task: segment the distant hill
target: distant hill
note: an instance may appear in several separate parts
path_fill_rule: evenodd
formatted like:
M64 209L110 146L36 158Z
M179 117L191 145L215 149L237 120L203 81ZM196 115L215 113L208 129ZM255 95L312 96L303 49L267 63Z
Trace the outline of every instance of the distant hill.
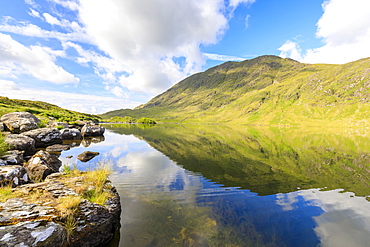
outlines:
M316 64L303 64L291 59L285 59L275 56L262 56L254 59L238 62L227 62L201 73L195 74L183 80L165 92L155 97L147 103L133 110L127 109L118 110L102 114L103 119L115 116L148 117L153 118L158 122L219 123L237 123L259 125L287 125L370 126L370 58L363 59L342 65Z
M10 99L6 97L0 97L0 116L1 116L7 113L25 111L33 114L41 119L47 119L52 116L55 120L65 122L73 122L77 120L86 120L99 121L101 117L94 115L82 113L64 109L55 105L39 101L20 100L14 99Z

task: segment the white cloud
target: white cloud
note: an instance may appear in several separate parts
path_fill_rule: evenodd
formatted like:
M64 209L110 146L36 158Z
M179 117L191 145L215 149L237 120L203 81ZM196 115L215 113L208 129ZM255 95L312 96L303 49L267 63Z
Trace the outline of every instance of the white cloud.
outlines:
M301 57L300 61L308 63L333 63L337 64L344 63L360 59L366 57L370 57L370 51L369 47L370 41L370 1L366 0L355 0L351 1L341 0L328 0L323 5L324 12L317 24L317 37L322 39L325 44L321 47L307 50ZM295 42L289 41L278 49L282 51L281 55L292 55L298 57L296 53L300 53L299 44Z
M247 4L247 5L251 4L255 2L255 0L230 0L230 6L234 7L234 8L238 6L240 4Z
M20 89L18 85L15 82L7 80L0 80L0 86L2 90L18 90Z
M171 1L161 0L149 1L139 0L119 1L115 0L97 1L81 0L79 12L81 21L86 27L88 34L95 38L99 48L121 63L128 74L120 78L121 86L137 91L143 91L155 94L164 90L189 74L199 71L204 63L203 57L199 49L200 44L215 44L227 28L227 20L222 13L223 0L191 0L187 1L177 0ZM185 66L181 67L172 60L176 57L185 57Z
M74 76L55 64L55 60L57 56L63 56L65 52L51 50L50 48L38 46L27 47L12 39L10 35L0 34L0 55L1 59L0 64L1 70L4 75L7 70L9 75L14 73L14 68L19 67L16 73L27 73L38 79L47 81L58 84L71 83L78 83L79 79Z
M43 15L47 23L51 24L52 25L61 25L60 21L55 17L52 16L48 13L44 13Z
M38 14L40 13L31 8L30 11L32 12L29 12L29 15L37 18L41 18L40 14Z
M286 43L281 46L278 50L280 50L281 51L280 56L284 58L288 57L299 61L302 59L301 55L301 51L299 46L296 42L290 41L288 40Z
M249 27L249 23L251 15L248 14L245 19L245 28L248 28Z
M223 55L217 54L203 53L204 56L208 59L218 61L242 61L246 59L247 58L245 58L234 56Z
M47 0L53 2L62 6L65 8L67 8L74 11L77 11L79 6L77 1L68 1L62 0L64 1L60 0Z
M131 101L126 98L105 97L105 96L83 94L70 92L71 93L46 90L40 90L25 88L21 88L17 85L12 83L9 81L0 80L0 95L14 99L33 100L38 101L42 101L50 103L55 104L63 108L86 113L99 114L114 110L118 108L132 108L144 102Z

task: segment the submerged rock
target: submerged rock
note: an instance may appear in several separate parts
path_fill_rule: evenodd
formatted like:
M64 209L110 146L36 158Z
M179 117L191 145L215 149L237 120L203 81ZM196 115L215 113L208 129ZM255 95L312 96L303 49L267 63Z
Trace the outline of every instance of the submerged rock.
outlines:
M12 112L14 113L9 113L4 115L0 118L0 122L2 122L5 126L6 130L8 130L12 133L16 133L17 134L38 128L38 124L40 120L30 113L26 112Z
M80 154L79 154L77 158L82 162L86 162L92 159L101 153L97 152L86 151L84 152Z
M25 165L24 167L26 168L29 178L34 181L38 181L44 179L50 174L58 172L60 167L61 167L62 163L58 158L52 155L45 151L41 150L31 157L31 158Z
M55 129L45 128L41 128L21 133L24 135L30 137L35 140L35 146L38 147L45 147L56 144L62 144L62 136L60 131L54 128Z

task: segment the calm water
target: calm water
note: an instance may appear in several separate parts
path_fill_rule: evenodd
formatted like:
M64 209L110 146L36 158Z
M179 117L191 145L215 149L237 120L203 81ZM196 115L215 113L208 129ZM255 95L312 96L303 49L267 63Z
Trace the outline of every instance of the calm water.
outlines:
M68 151L62 153L61 160L66 164L77 164L78 168L83 170L93 168L99 162L109 163L115 169L111 179L117 188L121 197L122 210L120 234L107 246L295 246L317 246L350 247L370 245L370 136L369 130L335 129L291 129L208 126L180 126L160 125L153 127L118 125L104 125L108 129L104 139L98 139L83 143ZM99 156L86 163L79 162L76 158L78 154L86 150L100 152Z

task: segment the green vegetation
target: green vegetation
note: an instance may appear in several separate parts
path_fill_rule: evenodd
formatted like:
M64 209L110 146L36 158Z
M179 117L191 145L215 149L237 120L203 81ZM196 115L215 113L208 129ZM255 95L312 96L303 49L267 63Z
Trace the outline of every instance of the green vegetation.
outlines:
M112 196L110 192L110 188L107 186L108 176L112 173L111 169L106 166L102 164L96 169L91 171L86 172L82 172L77 169L75 165L72 169L70 166L64 166L63 170L67 175L67 177L76 177L81 176L83 177L82 181L82 185L74 188L77 194L78 194L83 198L97 204L104 205L107 199Z
M359 196L370 196L370 172L369 168L370 158L370 134L367 128L360 129L340 128L298 128L252 127L209 125L157 125L153 128L143 129L133 126L129 128L117 128L113 125L105 127L117 133L132 134L147 142L153 147L166 155L172 160L182 165L185 169L200 173L207 178L228 187L238 187L248 189L261 195L268 195L296 191L298 187L302 189L322 188L327 187L328 190L340 188L355 193Z
M153 119L144 117L145 118L140 118L137 122L137 123L144 124L156 124L156 123Z
M222 123L282 126L280 125L304 126L370 126L370 58L342 65L312 64L303 64L291 59L284 59L274 56L263 56L254 59L241 62L228 62L205 71L188 77L165 92L133 110L128 109L112 111L102 115L103 118L110 118L116 116L130 116L134 118L148 117L153 118L156 122L179 123Z
M4 142L4 137L2 133L0 131L0 156L5 155L8 150L9 150L9 146L8 144Z
M150 118L144 117L143 117L139 119L138 120L132 117L128 116L120 117L116 116L109 119L103 119L104 122L115 123L125 123L132 124L136 123L143 124L147 124L151 125L156 124L155 120Z
M46 126L48 122L50 117L54 118L56 121L65 122L71 123L78 120L86 121L90 120L98 123L102 119L99 117L94 115L81 113L61 108L55 105L39 101L18 100L0 96L0 116L12 112L28 112L36 116L41 120L40 127Z
M0 202L4 202L9 199L16 197L17 196L13 193L12 192L12 187L9 185L2 186L4 185L0 186Z

